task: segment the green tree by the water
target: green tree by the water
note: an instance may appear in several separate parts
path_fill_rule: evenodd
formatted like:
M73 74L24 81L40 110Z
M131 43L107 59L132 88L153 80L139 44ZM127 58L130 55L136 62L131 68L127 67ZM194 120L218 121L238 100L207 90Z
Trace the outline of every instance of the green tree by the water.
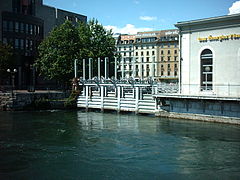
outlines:
M55 28L44 41L40 44L39 49L39 57L36 62L36 66L41 75L48 79L53 79L58 81L61 83L65 83L69 81L74 75L74 59L78 59L78 66L80 67L82 64L82 58L91 58L95 59L98 57L106 57L113 58L115 49L115 42L112 36L112 32L105 30L103 26L93 19L86 23L79 23L78 26L74 26L70 21L67 21L63 24Z

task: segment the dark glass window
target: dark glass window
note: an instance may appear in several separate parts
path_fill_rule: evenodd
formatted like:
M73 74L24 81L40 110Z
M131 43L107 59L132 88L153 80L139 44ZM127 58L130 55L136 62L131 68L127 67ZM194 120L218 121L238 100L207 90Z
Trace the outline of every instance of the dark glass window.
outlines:
M3 23L3 31L8 31L8 28L7 21L4 20Z
M19 32L19 23L17 22L15 22L15 32Z
M9 22L9 31L12 32L13 30L13 21L9 21L8 24Z

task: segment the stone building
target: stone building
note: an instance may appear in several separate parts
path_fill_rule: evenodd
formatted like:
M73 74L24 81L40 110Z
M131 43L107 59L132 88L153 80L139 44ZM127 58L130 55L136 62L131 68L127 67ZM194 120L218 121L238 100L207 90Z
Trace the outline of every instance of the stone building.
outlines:
M175 29L171 30L154 31L146 32L139 32L134 35L120 35L117 45L117 52L121 57L119 63L119 67L118 71L120 75L120 77L125 78L133 77L135 79L145 79L150 77L156 80L159 80L165 82L177 82L178 78L178 41L178 31Z
M37 55L37 48L39 44L48 34L54 27L62 23L67 19L72 21L74 23L81 21L86 22L87 17L85 16L51 7L44 5L42 0L0 0L0 40L5 44L9 44L13 47L14 51L14 57L16 64L17 74L15 79L15 83L18 88L25 88L36 81L34 79L35 71L33 65L35 59Z
M240 97L240 24L240 14L233 15L230 15L182 22L177 23L175 27L178 27L180 32L181 57L181 69L180 67L181 76L180 80L181 84L181 93L189 95L205 95L227 97Z

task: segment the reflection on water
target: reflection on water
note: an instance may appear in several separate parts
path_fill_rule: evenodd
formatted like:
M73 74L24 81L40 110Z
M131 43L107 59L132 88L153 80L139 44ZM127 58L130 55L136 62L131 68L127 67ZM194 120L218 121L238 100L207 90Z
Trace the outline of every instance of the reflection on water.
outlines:
M65 111L45 111L41 112L8 112L0 113L0 179L240 179L240 127L238 126L178 120L152 117L153 116L137 116L133 114L98 113L99 112Z

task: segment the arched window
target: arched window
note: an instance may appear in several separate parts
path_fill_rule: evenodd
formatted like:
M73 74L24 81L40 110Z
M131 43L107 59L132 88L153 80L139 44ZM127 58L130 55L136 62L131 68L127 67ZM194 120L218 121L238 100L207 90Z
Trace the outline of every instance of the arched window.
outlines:
M202 51L201 56L201 90L203 91L208 90L212 90L213 82L212 84L213 78L213 58L212 51L208 49L206 49Z

